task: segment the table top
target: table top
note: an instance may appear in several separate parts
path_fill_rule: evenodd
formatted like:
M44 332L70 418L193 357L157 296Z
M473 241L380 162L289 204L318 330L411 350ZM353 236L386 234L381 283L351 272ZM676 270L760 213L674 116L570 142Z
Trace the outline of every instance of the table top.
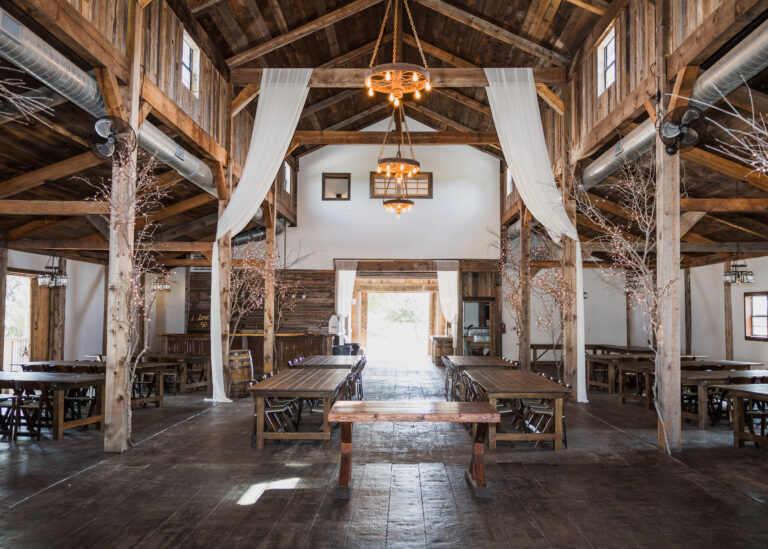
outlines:
M635 353L621 354L616 353L610 354L592 354L586 353L586 362L593 362L605 364L620 363L646 363L644 364L652 363L652 357L646 354L639 354Z
M496 423L500 421L500 414L487 402L457 402L407 400L409 401L339 401L334 404L329 414L329 422L435 422L472 423Z
M509 368L516 367L515 364L500 357L494 356L477 356L473 355L461 356L451 355L446 357L452 364L455 368L459 369L483 367L505 367Z
M360 360L362 356L354 355L313 355L315 356L308 357L296 364L296 367L301 368L311 367L320 368L350 368L357 364Z
M60 386L77 387L100 385L105 383L105 374L82 374L68 373L46 372L0 372L0 388L11 388L15 384L20 384Z
M681 365L690 366L699 366L697 365L713 367L716 366L728 367L732 369L740 369L741 366L744 369L748 369L753 366L764 366L764 364L759 362L729 360L723 359L709 359L683 360L681 361Z
M285 370L249 388L254 396L264 396L268 395L279 396L296 396L307 395L330 396L339 388L349 375L348 370L339 368L331 369L309 368L294 368Z
M719 370L713 371L681 370L681 380L684 382L696 382L705 383L709 381L714 381L727 380L735 378L740 379L751 379L768 377L768 370L752 370L745 369L741 370Z
M509 370L493 368L472 368L464 371L466 375L481 386L489 396L493 394L526 395L556 395L561 396L569 394L572 390L565 386L533 372L517 370Z
M148 359L160 361L194 362L210 361L210 355L203 355L180 353L146 353L141 359Z
M49 360L47 361L32 361L13 363L14 366L46 366L44 365L53 366L86 366L103 365L105 362L94 360L66 361L62 360Z
M627 354L631 353L640 354L652 354L655 352L653 350L647 347L641 346L625 346L609 344L603 345L592 345L591 347L594 349L600 349L604 351L614 352L618 353Z
M763 399L768 398L768 383L758 383L754 384L724 385L717 385L716 388L728 390L732 395L741 396L749 398L759 398Z

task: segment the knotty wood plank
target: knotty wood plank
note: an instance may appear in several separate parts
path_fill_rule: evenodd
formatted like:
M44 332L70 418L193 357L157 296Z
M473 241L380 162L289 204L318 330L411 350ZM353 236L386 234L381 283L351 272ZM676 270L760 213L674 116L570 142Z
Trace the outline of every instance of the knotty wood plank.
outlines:
M12 178L0 183L0 198L5 198L41 185L48 181L60 179L101 164L103 160L97 157L90 151L75 156Z
M455 402L407 400L409 401L339 401L334 404L329 414L329 422L405 422L409 423L430 422L471 423L495 423L500 421L500 415L488 402Z

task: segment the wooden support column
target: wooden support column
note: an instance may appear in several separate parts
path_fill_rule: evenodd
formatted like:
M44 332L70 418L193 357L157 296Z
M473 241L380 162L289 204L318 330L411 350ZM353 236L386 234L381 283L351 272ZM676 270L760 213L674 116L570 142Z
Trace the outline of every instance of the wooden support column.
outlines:
M734 344L733 329L732 296L731 284L727 282L724 282L724 322L725 344L725 354L727 360L733 360L734 355L733 348ZM728 262L723 263L724 269L724 273L730 269L730 263Z
M221 359L223 376L224 389L228 395L231 382L231 373L229 363L230 319L231 297L231 277L232 261L231 230L217 240L218 248L218 264L211 267L219 270L219 287L214 290L219 292L220 309L221 343L222 355ZM222 216L229 202L234 185L233 176L232 146L234 126L231 113L232 86L228 85L227 102L228 115L226 119L226 146L228 161L229 162L225 173L220 162L216 162L212 167L218 195L218 217Z
M632 300L631 295L627 292L625 295L625 304L626 326L626 346L632 346L631 340L632 341L631 335L632 331L632 324L631 320L632 316Z
M684 287L685 327L685 354L689 356L692 352L692 314L691 291L691 277L690 268L686 268L684 271Z
M49 295L49 327L48 350L48 359L53 360L63 360L64 333L65 319L66 295L66 286L51 288ZM64 275L66 272L67 266L65 258L59 258L59 267Z
M275 346L275 286L271 284L266 287L264 307L264 373L272 372L274 368ZM276 268L276 214L275 187L274 183L263 205L266 231L265 248L266 259L272 263L272 268Z
M518 359L523 370L530 370L531 366L530 333L530 299L531 295L530 276L530 245L531 215L528 209L522 204L521 209L521 225L519 249L520 275L521 309L520 314L520 323L518 327L519 351Z
M3 246L0 246L0 336L2 336L3 341L0 345L0 371L2 371L4 356L4 343L5 321L5 303L6 291L7 277L8 257L7 248Z
M664 293L658 305L659 323L657 338L656 379L657 403L659 418L657 443L660 448L678 452L681 448L680 318L679 282L680 274L680 154L669 155L657 134L655 151L656 159L657 261L657 288ZM662 94L669 93L668 77L665 70L669 44L669 0L659 0L656 5L656 65ZM668 103L668 99L662 96L662 103Z
M567 300L567 305L561 313L563 341L563 378L565 382L573 387L577 387L578 352L577 336L578 330L577 300L582 297L577 295L577 241L570 238L563 238L563 253L562 258L563 282L573 299ZM573 225L577 226L577 212L574 188L576 179L571 169L569 149L571 145L570 131L571 123L571 95L572 83L566 83L563 88L564 109L563 113L561 134L562 144L562 197L565 210Z
M131 280L133 276L133 256L135 213L136 165L137 155L135 151L122 168L117 161L113 164L110 212L108 273L106 371L104 436L104 449L108 452L123 452L130 448L130 411L131 401L128 357L130 353ZM143 43L144 9L135 2L129 2L128 51L131 57L129 100L129 122L134 129L138 128L141 82L141 61L143 57Z

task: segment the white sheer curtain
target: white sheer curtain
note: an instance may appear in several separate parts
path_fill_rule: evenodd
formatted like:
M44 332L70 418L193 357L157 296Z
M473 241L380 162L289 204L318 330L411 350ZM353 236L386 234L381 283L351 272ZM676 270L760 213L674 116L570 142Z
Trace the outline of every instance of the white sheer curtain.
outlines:
M577 242L577 280L576 289L577 311L577 397L579 402L587 402L584 337L583 271L580 245L576 228L569 218L563 205L561 191L557 186L552 171L543 131L532 68L509 68L501 69L485 68L489 84L486 89L495 125L505 157L517 189L523 201L532 214L547 230L554 240L560 241L564 236L573 239Z
M451 323L453 331L453 343L454 349L458 352L458 344L460 335L463 336L463 329L460 330L458 324L458 316L459 298L458 294L459 270L459 261L435 261L437 273L439 297L443 314L447 321Z
M229 402L224 386L222 356L219 284L219 258L217 240L230 232L235 235L246 226L261 205L280 168L296 127L309 90L308 83L313 69L263 69L257 109L248 153L240 180L227 207L219 219L212 260L210 326L211 356L211 373L213 384L213 401L218 402Z
M350 330L350 324L349 320L350 316L356 276L357 261L351 260L344 260L337 263L336 280L336 314L339 318L340 322L344 322L344 334L348 337Z

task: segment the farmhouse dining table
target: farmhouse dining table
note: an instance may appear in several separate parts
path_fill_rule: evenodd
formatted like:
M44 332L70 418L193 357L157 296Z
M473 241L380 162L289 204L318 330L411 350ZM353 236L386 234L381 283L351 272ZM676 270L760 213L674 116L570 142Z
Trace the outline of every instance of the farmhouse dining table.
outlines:
M585 358L587 369L587 382L589 387L606 388L610 394L616 393L617 369L618 364L623 362L648 364L653 362L653 356L645 353L633 353L621 354L617 353L595 354L587 353ZM727 361L711 361L702 355L681 355L681 368L695 369L704 368L710 368ZM605 366L607 371L607 380L603 381L595 377L595 364L601 364ZM736 368L748 363L739 363L731 361Z
M330 449L331 430L328 416L332 403L350 373L346 368L291 368L283 371L253 386L248 388L255 401L254 418L256 429L257 448L263 449L265 439L290 440L322 440L324 448ZM265 420L265 401L266 397L284 397L308 399L320 399L323 403L323 417L322 432L265 432L264 426Z
M526 371L492 368L468 368L463 373L473 382L479 385L487 395L489 403L495 408L498 399L554 399L554 433L497 433L496 424L490 424L488 439L489 449L495 449L497 441L553 441L555 451L561 450L563 441L563 416L565 399L572 393L571 389L567 387L538 374Z
M313 355L295 364L295 368L312 368L327 369L342 368L351 369L360 362L362 356L354 355Z
M445 371L445 397L447 401L463 400L465 390L458 373L468 368L484 367L491 368L514 369L519 368L518 364L496 356L458 355L449 355L444 357Z
M104 419L105 401L104 394L105 378L104 374L79 374L48 372L0 372L0 389L12 389L19 398L27 391L41 391L41 398L50 399L49 404L52 410L52 439L57 440L62 438L64 430L95 423L99 429ZM96 413L90 416L67 421L64 416L66 393L73 389L87 388L96 387Z
M733 423L734 447L743 447L746 441L751 441L758 445L761 444L768 445L768 437L763 432L759 435L754 433L754 429L751 424L752 419L745 416L746 409L745 404L748 402L761 402L763 407L762 412L764 413L765 407L768 402L768 383L748 383L750 384L730 385L716 385L715 388L725 391L733 400ZM748 420L750 424L746 424Z
M171 363L171 368L176 371L178 391L182 394L187 394L189 391L201 388L208 389L210 385L211 360L209 355L196 355L181 353L146 353L142 359L146 362L164 362Z

